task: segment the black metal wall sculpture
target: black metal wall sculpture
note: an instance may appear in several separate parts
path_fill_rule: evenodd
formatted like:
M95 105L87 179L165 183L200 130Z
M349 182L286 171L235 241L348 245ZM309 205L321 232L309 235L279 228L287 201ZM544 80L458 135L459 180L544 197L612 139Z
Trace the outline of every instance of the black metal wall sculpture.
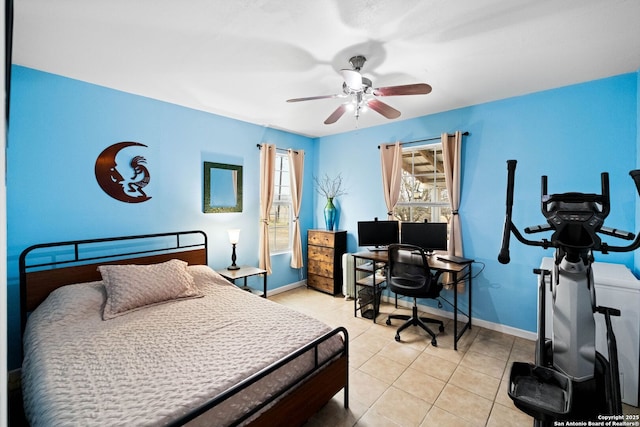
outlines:
M151 197L146 194L143 189L147 186L150 180L150 173L146 166L146 159L139 155L134 156L129 163L129 165L133 171L133 176L126 180L117 168L116 157L121 150L127 147L134 146L146 147L146 145L135 142L119 142L108 147L100 153L95 164L95 174L99 185L107 194L117 200L128 203L139 203L149 200Z

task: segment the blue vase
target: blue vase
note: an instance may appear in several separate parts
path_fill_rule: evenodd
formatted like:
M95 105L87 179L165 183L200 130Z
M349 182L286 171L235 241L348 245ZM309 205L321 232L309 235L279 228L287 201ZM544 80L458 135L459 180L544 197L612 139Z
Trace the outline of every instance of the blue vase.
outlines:
M324 209L324 215L326 227L326 230L332 231L334 227L336 215L337 210L333 203L333 198L328 198L327 203Z

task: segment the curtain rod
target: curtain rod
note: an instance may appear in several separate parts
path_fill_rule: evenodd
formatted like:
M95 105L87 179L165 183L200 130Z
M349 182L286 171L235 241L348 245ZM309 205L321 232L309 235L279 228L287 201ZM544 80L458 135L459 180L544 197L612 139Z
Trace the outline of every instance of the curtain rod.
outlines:
M400 143L401 147L403 145L421 142L425 142L429 141L440 140L442 136L437 136L439 137L433 137L416 140L404 142ZM461 134L464 136L468 136L470 132L466 131ZM388 148L389 146L394 144L386 144L385 147ZM455 135L449 134L446 135L450 136L454 136ZM379 144L378 149L380 149L380 145Z
M289 149L282 148L276 147L276 151L287 152L288 152ZM257 148L260 149L261 149L261 144L257 144ZM292 150L295 154L299 154L297 150Z

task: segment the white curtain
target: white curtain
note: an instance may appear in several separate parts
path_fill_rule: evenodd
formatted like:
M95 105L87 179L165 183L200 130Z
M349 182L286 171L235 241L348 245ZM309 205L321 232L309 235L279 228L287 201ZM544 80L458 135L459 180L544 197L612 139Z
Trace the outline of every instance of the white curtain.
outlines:
M383 192L387 209L388 220L393 220L393 211L397 203L399 198L402 175L402 150L400 142L398 141L394 144L388 144L380 146L382 172Z
M288 149L290 183L290 187L292 202L294 221L292 249L292 254L290 266L297 269L302 268L304 264L302 250L301 235L299 221L299 215L302 197L304 162L304 151L300 150L294 150Z
M461 167L461 151L462 133L457 130L454 135L449 136L446 132L441 135L441 140L443 152L445 180L451 205L452 213L449 230L450 231L448 253L452 255L463 256L462 238L461 231L461 223L458 209L459 210L461 191L460 183Z
M262 143L260 151L260 224L259 247L259 268L267 270L267 274L272 274L269 244L269 216L273 200L276 147L274 144L270 144Z

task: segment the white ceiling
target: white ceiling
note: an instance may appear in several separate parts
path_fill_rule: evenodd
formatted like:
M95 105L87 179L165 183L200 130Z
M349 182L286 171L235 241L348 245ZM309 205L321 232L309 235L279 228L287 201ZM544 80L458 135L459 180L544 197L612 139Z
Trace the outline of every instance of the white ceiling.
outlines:
M358 119L346 114L334 125L324 125L322 121L342 103L338 98L295 103L284 102L290 98L340 93L343 80L338 70L349 67L349 57L359 54L368 57L361 73L372 80L375 87L425 82L434 87L430 95L384 97L383 101L402 112L400 120L634 71L640 70L640 0L198 0L15 0L13 63L204 111L310 136L323 136L386 123L390 121L370 110Z

